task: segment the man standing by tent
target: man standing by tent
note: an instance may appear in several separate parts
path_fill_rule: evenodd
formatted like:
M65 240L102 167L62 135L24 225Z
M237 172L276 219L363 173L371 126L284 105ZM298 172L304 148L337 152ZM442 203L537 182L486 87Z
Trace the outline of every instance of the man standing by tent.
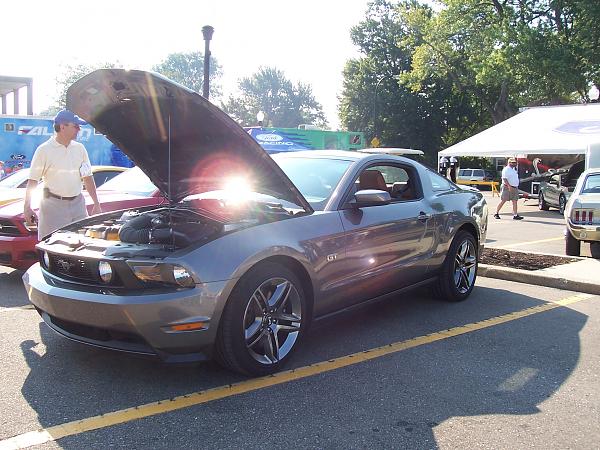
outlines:
M497 207L496 213L493 215L497 219L501 219L499 213L504 204L508 201L512 201L513 209L513 220L523 220L522 216L518 215L517 208L517 202L519 198L519 193L518 189L519 183L519 178L517 168L517 162L515 158L512 157L508 159L508 164L502 171L502 175L501 200Z

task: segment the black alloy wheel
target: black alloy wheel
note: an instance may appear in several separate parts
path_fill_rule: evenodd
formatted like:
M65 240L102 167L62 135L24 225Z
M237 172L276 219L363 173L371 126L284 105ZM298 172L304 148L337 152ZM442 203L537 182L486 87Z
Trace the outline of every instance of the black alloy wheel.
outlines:
M305 294L298 278L292 271L283 266L272 263L264 263L251 269L238 283L231 295L222 314L216 346L216 358L227 368L250 376L259 376L274 373L282 367L297 347L303 336L307 321L307 311Z

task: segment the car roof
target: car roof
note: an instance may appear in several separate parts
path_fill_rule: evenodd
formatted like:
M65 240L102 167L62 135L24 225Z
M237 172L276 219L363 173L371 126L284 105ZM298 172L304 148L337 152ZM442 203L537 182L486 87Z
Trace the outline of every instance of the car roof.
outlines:
M374 161L399 162L413 164L413 165L417 163L413 160L405 157L387 154L382 154L360 153L355 151L341 150L309 150L305 151L284 152L271 155L276 159L283 158L313 158L332 159L352 161L357 161L361 160L368 161L372 160Z
M590 168L586 170L581 174L582 177L591 174L599 174L600 172L600 168Z

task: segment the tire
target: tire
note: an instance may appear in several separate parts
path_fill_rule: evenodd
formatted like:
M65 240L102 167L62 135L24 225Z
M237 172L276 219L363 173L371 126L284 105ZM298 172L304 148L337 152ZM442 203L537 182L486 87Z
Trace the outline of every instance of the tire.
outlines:
M569 256L580 256L581 250L581 241L574 238L567 229L565 237L565 254Z
M298 278L292 271L281 265L272 263L263 263L253 268L241 278L229 298L222 315L216 342L215 355L218 362L228 369L250 376L262 376L276 372L286 363L295 349L299 346L308 323L307 303L302 286Z
M559 197L559 213L562 215L564 215L565 207L567 202L565 196L561 194Z
M596 259L600 259L600 242L593 242L590 244L590 248L591 256Z
M549 206L547 202L545 200L543 196L543 194L540 190L538 198L538 206L539 210L543 210L545 211L549 210Z
M458 302L467 299L474 287L477 275L478 263L477 246L477 242L473 235L466 231L459 231L452 241L448 253L444 262L437 282L434 288L435 294L441 299L451 302Z

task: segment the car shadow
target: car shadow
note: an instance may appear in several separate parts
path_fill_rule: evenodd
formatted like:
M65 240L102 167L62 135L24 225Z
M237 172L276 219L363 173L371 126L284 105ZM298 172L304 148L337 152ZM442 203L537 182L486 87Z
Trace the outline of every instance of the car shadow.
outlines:
M586 316L569 308L558 309L425 345L320 375L182 410L172 414L166 427L157 418L134 422L136 426L112 427L69 437L60 440L61 448L99 447L115 441L135 447L169 448L195 446L200 435L203 446L247 448L251 442L266 446L337 448L380 447L411 448L437 448L435 428L452 417L495 414L524 415L539 412L538 405L558 390L576 367L580 352L579 332L586 322ZM41 426L48 427L104 413L242 381L244 377L228 372L211 362L190 366L171 366L122 354L91 348L62 339L40 322L40 337L47 350L40 355L36 350L37 342L30 339L21 341L21 349L30 371L22 389L23 396L36 412ZM501 289L477 287L468 301L454 304L437 301L424 289L353 310L314 323L289 368L296 368L529 308L545 303L539 299ZM278 423L265 433L265 423Z
M0 308L4 307L5 308L25 306L30 304L27 298L22 281L23 271L16 270L12 270L8 272L0 272L0 286L1 290L0 301Z

